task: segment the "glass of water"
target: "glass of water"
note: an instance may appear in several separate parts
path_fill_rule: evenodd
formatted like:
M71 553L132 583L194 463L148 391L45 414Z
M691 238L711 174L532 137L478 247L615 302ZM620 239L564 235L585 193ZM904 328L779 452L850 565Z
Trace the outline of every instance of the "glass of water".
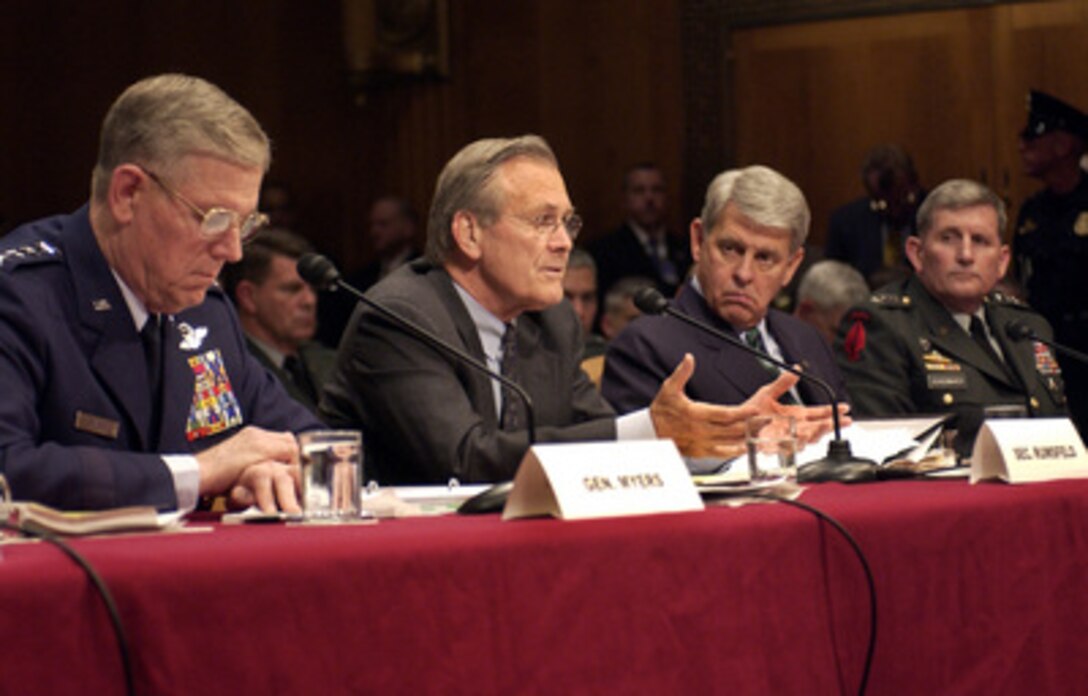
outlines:
M304 519L311 521L328 521L358 519L361 513L361 483L363 479L363 461L360 432L352 430L323 430L305 432L298 434L302 463L302 504Z
M796 458L798 447L795 419L791 416L775 415L760 415L750 418L746 423L746 440L750 478L753 483L787 480L795 480L797 471Z

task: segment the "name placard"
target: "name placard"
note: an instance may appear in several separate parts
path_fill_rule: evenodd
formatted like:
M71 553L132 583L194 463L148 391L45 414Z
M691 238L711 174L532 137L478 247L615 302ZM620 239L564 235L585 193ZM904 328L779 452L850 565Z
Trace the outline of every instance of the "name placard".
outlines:
M515 476L513 490L504 508L503 519L547 515L563 519L582 519L696 510L705 508L673 441L661 439L617 442L562 443L535 445L526 453Z
M1000 479L1012 484L1072 478L1088 478L1088 453L1074 426L1068 418L1055 419L999 419L986 421L980 430L972 452L970 479L971 483L989 479Z

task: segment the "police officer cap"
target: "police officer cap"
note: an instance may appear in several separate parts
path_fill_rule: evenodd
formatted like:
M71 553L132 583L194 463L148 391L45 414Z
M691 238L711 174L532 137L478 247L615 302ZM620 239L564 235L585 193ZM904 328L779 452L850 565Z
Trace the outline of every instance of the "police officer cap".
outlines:
M1037 90L1030 90L1028 97L1028 122L1021 134L1024 139L1029 140L1054 131L1065 131L1088 139L1088 116L1069 104L1053 96Z

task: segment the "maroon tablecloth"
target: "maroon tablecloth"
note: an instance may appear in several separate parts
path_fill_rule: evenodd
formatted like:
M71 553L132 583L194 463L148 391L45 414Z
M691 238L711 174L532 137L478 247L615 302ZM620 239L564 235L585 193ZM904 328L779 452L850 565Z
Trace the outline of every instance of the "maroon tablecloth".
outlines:
M544 519L502 523L496 515L384 521L370 526L211 526L211 531L74 540L72 544L94 564L113 592L131 640L137 688L144 694L332 693L856 693L869 626L865 580L848 546L829 525L792 506L764 504L703 512L581 522ZM879 633L870 684L870 694L1082 693L1088 677L1088 480L1013 486L904 481L854 486L827 484L811 487L800 499L835 517L855 535L874 570L879 606ZM35 544L3 547L0 563L0 692L14 694L123 693L122 672L107 614L82 572L53 547Z

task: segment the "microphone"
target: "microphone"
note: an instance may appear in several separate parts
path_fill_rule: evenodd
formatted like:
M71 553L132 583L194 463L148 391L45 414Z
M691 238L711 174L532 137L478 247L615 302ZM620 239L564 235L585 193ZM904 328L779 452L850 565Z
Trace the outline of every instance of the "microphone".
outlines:
M666 314L729 343L734 346L805 380L815 385L825 393L832 406L834 438L829 444L828 455L824 458L802 466L798 471L798 480L802 482L815 482L832 481L855 482L872 480L877 477L878 467L873 461L853 457L848 440L842 440L840 416L838 409L839 401L830 385L822 379L802 371L791 365L749 345L738 338L675 309L655 287L643 287L633 297L634 305L644 313L652 315Z
M361 291L343 280L340 273L331 260L321 254L307 253L299 258L296 268L301 278L318 290L332 290L343 289L382 316L415 336L430 346L500 383L514 393L522 402L526 410L528 442L531 448L536 442L535 415L531 398L521 385L509 378L490 369L482 361L451 344L421 326L368 297ZM496 484L467 500L458 508L459 512L473 513L500 510L513 486L511 481Z
M1037 341L1046 345L1061 353L1068 355L1081 362L1088 363L1088 355L1064 345L1040 336L1024 321L1014 319L1005 324L1005 333L1011 340L1018 342L1025 339Z

